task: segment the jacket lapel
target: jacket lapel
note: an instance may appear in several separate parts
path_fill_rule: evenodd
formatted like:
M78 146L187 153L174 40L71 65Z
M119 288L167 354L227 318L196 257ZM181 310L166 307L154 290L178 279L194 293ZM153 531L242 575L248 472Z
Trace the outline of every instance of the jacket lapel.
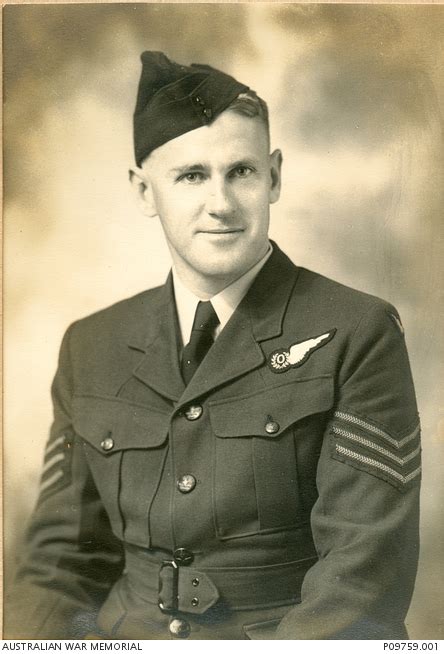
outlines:
M133 372L135 376L158 393L174 401L179 400L185 387L179 367L179 351L181 346L174 297L172 278L171 273L161 293L161 298L158 305L152 307L151 315L146 318L148 322L146 329L149 333L144 345L140 349L145 350L145 356ZM137 348L136 339L132 339L132 346Z
M282 325L290 296L297 278L297 268L273 242L273 253L259 273L252 286L210 350L188 385L180 399L182 405L262 365L265 358L259 342L279 336L282 332Z

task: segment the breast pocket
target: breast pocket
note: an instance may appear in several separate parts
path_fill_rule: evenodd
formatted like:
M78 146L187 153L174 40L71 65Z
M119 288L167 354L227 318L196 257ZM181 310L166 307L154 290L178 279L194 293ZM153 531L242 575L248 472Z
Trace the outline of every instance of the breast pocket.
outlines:
M327 412L332 408L334 396L333 380L329 375L316 378L294 381L239 397L235 397L209 403L211 424L215 437L214 476L214 504L216 528L219 538L223 539L294 528L307 522L309 518L307 508L303 500L305 488L301 488L301 478L308 483L301 470L305 465L313 467L311 460L319 450L319 442L322 438ZM302 443L303 461L298 455L298 440ZM307 448L307 441L313 445Z
M113 529L118 537L143 546L149 544L148 519L148 512L159 481L167 449L167 439L169 424L169 414L144 406L129 403L119 398L90 396L75 396L73 400L73 422L75 431L82 440L87 458L99 493L110 518Z

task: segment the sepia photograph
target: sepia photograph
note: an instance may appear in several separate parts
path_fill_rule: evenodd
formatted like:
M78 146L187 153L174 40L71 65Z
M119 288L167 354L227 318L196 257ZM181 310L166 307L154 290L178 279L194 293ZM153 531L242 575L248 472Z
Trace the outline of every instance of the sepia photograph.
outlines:
M247 2L36 3L3 5L4 376L3 449L3 638L24 640L444 640L444 430L443 373L444 5Z

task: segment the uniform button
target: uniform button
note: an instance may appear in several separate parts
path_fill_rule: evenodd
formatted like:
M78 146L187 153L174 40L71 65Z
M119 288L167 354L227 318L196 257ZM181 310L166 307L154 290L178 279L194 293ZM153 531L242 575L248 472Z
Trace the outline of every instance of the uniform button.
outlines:
M203 111L204 115L208 118L210 119L212 116L212 110L209 108L205 108Z
M196 420L200 418L203 412L203 410L202 406L198 405L191 405L185 412L185 416L188 420L192 421Z
M199 104L203 103L202 102L202 98L201 100L200 96L195 96L195 101Z
M179 548L174 551L173 555L174 561L180 565L189 565L194 559L193 553L188 550L184 548Z
M187 474L180 477L177 482L177 487L181 493L189 493L195 488L196 484L196 479L193 475Z
M192 584L195 588L196 587L198 586L200 582L198 578L193 578L192 580Z
M199 599L197 597L193 597L195 598L192 598L191 603L193 607L197 607L199 604Z
M101 443L101 448L105 451L110 451L114 446L114 440L110 437L106 437Z
M169 630L172 635L176 638L187 638L191 632L191 628L189 623L185 620L177 618L171 618L169 625Z
M265 427L265 431L269 434L274 434L278 432L280 428L280 424L275 421L270 421L266 423Z

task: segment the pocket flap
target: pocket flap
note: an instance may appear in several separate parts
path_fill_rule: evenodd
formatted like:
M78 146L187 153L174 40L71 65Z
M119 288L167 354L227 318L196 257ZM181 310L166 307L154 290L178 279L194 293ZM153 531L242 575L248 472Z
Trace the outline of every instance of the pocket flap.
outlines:
M142 449L159 447L164 443L167 437L169 426L169 414L160 412L148 407L129 403L119 398L91 396L74 396L73 401L73 423L76 433L96 449L106 456L121 450L130 449ZM108 439L106 444L103 442Z
M334 399L334 389L332 375L289 382L240 397L235 397L209 403L211 423L216 436L223 438L252 436L279 437L281 433L294 423L310 415L327 411L332 408Z

